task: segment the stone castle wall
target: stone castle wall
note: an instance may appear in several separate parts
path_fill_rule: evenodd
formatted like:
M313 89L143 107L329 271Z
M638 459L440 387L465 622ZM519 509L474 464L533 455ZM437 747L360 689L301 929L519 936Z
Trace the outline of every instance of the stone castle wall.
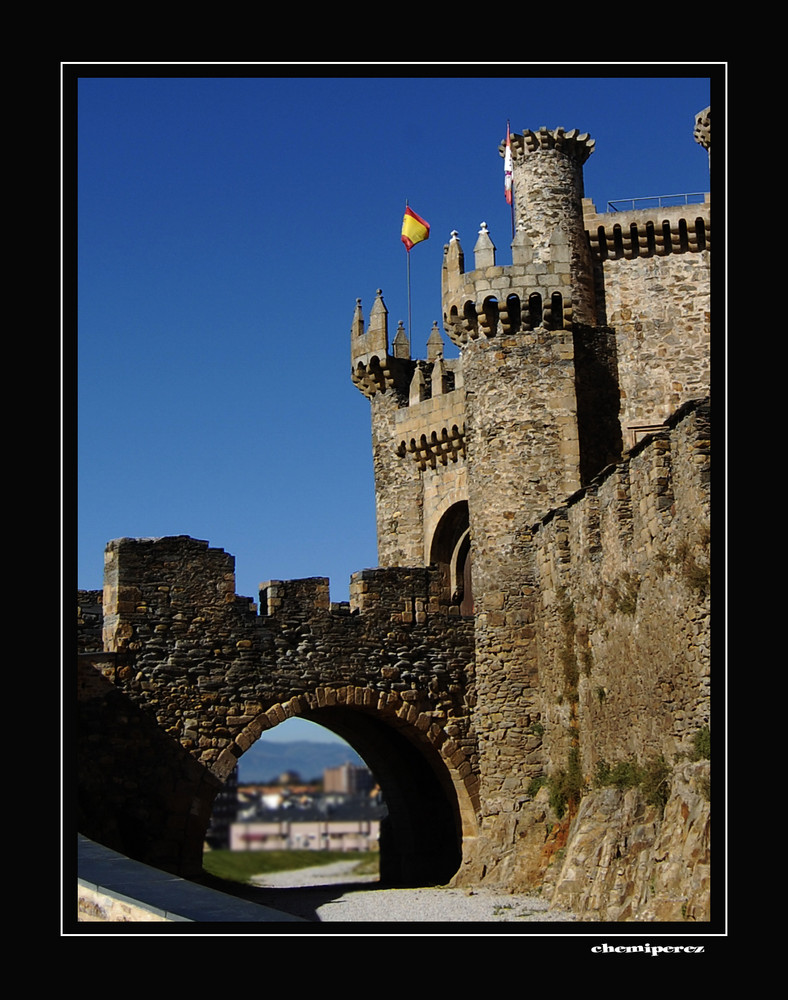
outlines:
M597 267L597 298L599 322L615 330L623 447L630 448L646 433L638 428L662 423L687 400L706 395L710 382L710 257L711 235L709 195L703 203L599 215L589 201L584 202L584 219Z
M105 588L105 651L133 654L134 670L120 670L118 680L143 706L152 707L160 724L206 766L214 766L239 734L273 704L317 689L348 684L383 692L401 692L405 701L417 702L445 722L451 718L468 732L468 711L453 692L473 689L472 621L450 614L434 576L425 568L364 570L350 578L351 602L338 605L329 604L329 581L323 578L262 583L260 615L250 599L234 595L234 558L188 536L146 540L120 539L107 545L108 584Z
M710 413L707 399L687 404L665 430L646 438L636 450L532 526L522 545L519 627L502 594L499 609L483 611L476 617L479 759L482 806L479 837L466 853L456 882L469 885L481 881L515 891L540 887L556 906L567 906L591 920L709 920L709 761L690 763L697 734L710 724ZM664 759L670 795L663 809L648 803L638 789L596 788L597 766L633 762L645 768ZM578 797L563 816L557 812L547 788L575 767Z
M539 675L544 707L544 738L551 767L565 766L571 744L577 740L584 774L591 780L596 764L663 756L670 761L691 751L693 736L710 722L710 613L709 404L689 405L670 429L656 435L536 528L536 580L540 594L539 627Z
M583 772L590 781L598 761L614 762L663 755L669 760L690 750L693 736L709 722L710 621L709 602L709 415L707 403L691 404L671 429L651 437L631 457L607 470L600 478L519 537L519 587L499 592L485 591L477 616L476 643L481 784L488 800L501 799L503 811L517 810L517 797L506 793L515 787L522 796L531 778L566 766L571 747L579 745Z

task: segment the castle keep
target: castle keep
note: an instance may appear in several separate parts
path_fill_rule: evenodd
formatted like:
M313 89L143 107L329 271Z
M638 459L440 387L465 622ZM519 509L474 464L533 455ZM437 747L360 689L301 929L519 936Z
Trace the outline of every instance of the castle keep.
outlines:
M258 606L234 593L233 557L192 538L120 539L107 545L104 594L80 594L80 830L139 859L184 873L195 872L213 797L240 757L263 731L295 714L324 724L349 740L375 771L389 806L390 821L381 838L381 875L394 883L456 882L522 889L541 886L558 904L590 919L709 919L709 761L698 755L699 734L708 733L710 456L709 335L710 202L602 215L583 194L583 166L595 147L587 133L544 128L512 136L515 231L510 263L500 264L492 236L482 223L470 267L456 232L443 250L441 329L433 327L424 359L415 359L402 325L392 335L380 290L366 317L359 299L351 325L351 378L370 403L379 567L353 575L349 605L330 604L325 579L262 583ZM710 109L696 118L695 140L710 151ZM626 765L641 775L640 782L604 781ZM444 358L444 334L459 348L459 358Z

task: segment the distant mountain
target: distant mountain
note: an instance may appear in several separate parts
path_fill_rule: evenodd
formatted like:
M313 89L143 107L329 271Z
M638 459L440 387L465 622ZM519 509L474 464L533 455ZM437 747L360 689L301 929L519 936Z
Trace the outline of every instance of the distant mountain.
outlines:
M347 745L335 742L320 743L309 741L279 742L267 742L260 739L239 759L239 781L243 783L266 783L275 781L285 771L296 771L305 782L315 779L322 779L324 769L348 763L365 767L364 761Z

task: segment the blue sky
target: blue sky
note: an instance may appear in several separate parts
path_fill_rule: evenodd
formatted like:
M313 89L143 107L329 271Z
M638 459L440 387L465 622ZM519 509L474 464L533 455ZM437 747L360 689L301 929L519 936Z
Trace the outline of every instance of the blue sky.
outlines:
M455 228L468 255L485 220L503 264L510 261L511 226L497 146L507 130L560 126L590 132L597 145L585 168L585 192L602 212L608 200L709 190L708 156L692 138L695 113L711 103L709 67L685 64L624 67L548 66L540 76L529 66L491 64L435 77L435 67L177 66L113 65L75 68L77 80L77 586L101 588L104 546L110 538L189 534L236 556L236 593L256 599L261 580L329 576L332 600L347 600L350 573L377 564L368 401L350 383L349 329L357 297L368 317L378 287L383 290L392 334L407 317L406 254L399 237L405 201L431 224L431 238L411 251L412 356L424 358L431 324L440 318L440 276L443 248Z

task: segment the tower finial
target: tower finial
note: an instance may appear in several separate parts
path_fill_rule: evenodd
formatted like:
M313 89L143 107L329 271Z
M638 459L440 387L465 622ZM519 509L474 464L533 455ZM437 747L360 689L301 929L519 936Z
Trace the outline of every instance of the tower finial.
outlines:
M399 320L397 330L393 342L393 357L407 360L410 359L410 346L409 339L404 328L403 322Z
M442 336L438 327L437 321L434 321L430 335L427 344L427 357L429 361L434 361L443 357L444 349L444 344Z
M496 257L496 248L492 241L488 231L486 222L482 222L474 249L475 268L478 270L495 265Z
M351 328L351 338L362 336L364 333L364 322L361 302L361 298L357 298Z

